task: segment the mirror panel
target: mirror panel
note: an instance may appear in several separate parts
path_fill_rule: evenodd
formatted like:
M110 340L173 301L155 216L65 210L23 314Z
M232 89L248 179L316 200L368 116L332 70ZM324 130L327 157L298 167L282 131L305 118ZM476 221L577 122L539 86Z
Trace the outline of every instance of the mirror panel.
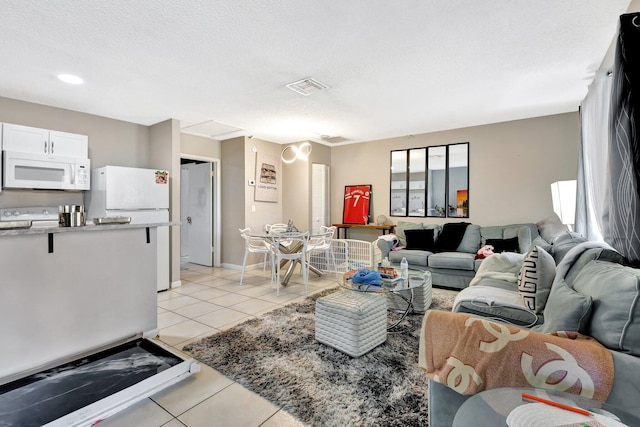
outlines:
M390 216L407 216L407 180L408 176L407 171L407 164L408 150L399 150L397 151L391 151L391 161L390 212Z
M446 146L434 146L428 147L427 170L427 211L426 213L428 217L445 217L446 213L446 157L447 151Z
M408 216L413 216L424 217L425 215L426 172L426 148L422 148L418 149L409 149L409 167Z
M469 185L469 156L468 143L462 143L458 144L452 144L448 146L448 162L447 166L448 176L448 204L449 208L448 217L465 218L469 218L469 197L468 193Z

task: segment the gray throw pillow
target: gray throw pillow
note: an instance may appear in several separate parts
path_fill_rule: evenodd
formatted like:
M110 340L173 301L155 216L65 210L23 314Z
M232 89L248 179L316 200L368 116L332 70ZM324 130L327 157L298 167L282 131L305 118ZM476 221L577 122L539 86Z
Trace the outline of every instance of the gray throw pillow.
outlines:
M588 322L592 307L592 301L591 297L575 291L568 286L563 279L551 291L544 314L544 323L539 327L533 328L544 333L548 333L556 331L572 331L585 334L586 326Z
M640 357L640 270L614 263L604 261L594 260L584 266L573 282L573 287L576 291L589 296L593 299L593 309L586 334L594 338L608 348L635 355Z
M553 246L545 240L540 236L537 236L531 243L530 247L527 249L530 250L535 246L539 246L544 249L547 253L553 254Z
M473 224L469 224L466 229L462 240L456 250L458 252L472 253L475 254L481 246L481 241L480 226Z
M547 302L551 288L555 275L556 267L555 262L552 256L539 246L536 246L528 252L524 258L523 264L518 276L518 289L526 306L537 314L543 311Z
M562 224L561 220L555 215L554 215L536 223L540 236L550 243L554 243L553 242L557 236L569 230L566 225Z

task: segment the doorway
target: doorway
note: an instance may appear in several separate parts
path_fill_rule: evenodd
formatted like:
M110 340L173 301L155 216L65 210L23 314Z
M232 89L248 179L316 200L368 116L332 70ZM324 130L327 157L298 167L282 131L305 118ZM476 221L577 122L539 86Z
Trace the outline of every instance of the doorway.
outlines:
M181 155L181 171L180 206L181 228L180 249L181 263L193 263L213 267L219 266L221 257L220 250L220 176L219 159L188 155Z
M324 164L312 163L312 194L311 198L312 226L312 233L320 233L322 226L329 226L330 220L330 169L328 165Z

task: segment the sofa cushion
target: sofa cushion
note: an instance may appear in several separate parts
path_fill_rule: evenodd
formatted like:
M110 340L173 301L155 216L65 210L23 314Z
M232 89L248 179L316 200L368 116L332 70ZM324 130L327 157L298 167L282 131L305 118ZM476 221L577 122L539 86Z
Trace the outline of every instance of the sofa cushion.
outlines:
M536 223L540 236L548 242L553 243L555 239L560 235L568 231L567 225L562 224L561 220L555 215L544 219Z
M469 224L466 229L462 240L456 250L457 252L473 253L475 257L475 255L481 245L480 226L473 224Z
M398 237L400 247L401 246L406 246L407 242L406 239L405 230L424 229L423 223L416 223L404 221L399 221L395 228L395 232Z
M556 331L574 331L586 334L587 325L592 307L592 297L579 293L569 287L564 280L561 280L551 291L544 313L544 323L536 329L544 333L548 333Z
M576 277L573 286L576 291L589 296L593 299L593 307L586 333L596 339L608 348L640 356L640 270L618 264L603 261L593 260L586 265Z
M389 252L388 259L393 263L400 263L404 256L407 260L408 264L411 266L421 266L426 267L428 258L432 253L432 252L420 250L411 250L403 249L401 250L393 251Z
M538 246L542 248L547 252L550 254L553 254L553 246L545 240L540 236L538 236L532 240L531 244L527 250L524 252L527 252L533 248L534 246Z
M525 327L530 327L540 322L542 317L535 314L528 309L523 303L522 298L517 290L513 287L504 287L507 283L497 280L487 279L482 283L487 283L489 286L481 285L473 286L464 289L456 296L452 310L455 312L468 313L490 318L493 320L501 320L514 325Z
M536 246L525 256L521 269L518 276L518 289L526 306L536 313L540 313L544 310L551 288L555 275L556 266L553 257L543 249Z
M552 254L557 265L564 257L569 251L579 244L588 241L584 237L577 233L573 232L566 232L556 237L552 246L553 250Z
M458 270L467 270L474 271L475 265L475 258L474 254L459 252L443 252L439 253L435 253L429 256L427 261L430 268L442 268Z
M487 239L485 243L487 245L493 246L494 253L511 252L519 252L518 237L514 237L509 239Z
M406 249L409 250L421 250L434 251L434 229L405 229L406 242L407 240Z

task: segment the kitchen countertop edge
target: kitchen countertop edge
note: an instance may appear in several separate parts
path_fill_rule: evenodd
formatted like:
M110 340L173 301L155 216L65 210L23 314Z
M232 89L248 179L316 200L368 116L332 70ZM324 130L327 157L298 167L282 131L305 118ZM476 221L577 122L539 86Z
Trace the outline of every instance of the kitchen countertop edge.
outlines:
M33 235L55 233L78 232L86 232L99 231L114 230L133 229L153 227L172 226L178 226L181 224L178 220L173 222L143 223L115 224L96 225L92 224L84 226L78 227L36 227L17 229L10 229L0 230L0 237L5 236L10 236Z

